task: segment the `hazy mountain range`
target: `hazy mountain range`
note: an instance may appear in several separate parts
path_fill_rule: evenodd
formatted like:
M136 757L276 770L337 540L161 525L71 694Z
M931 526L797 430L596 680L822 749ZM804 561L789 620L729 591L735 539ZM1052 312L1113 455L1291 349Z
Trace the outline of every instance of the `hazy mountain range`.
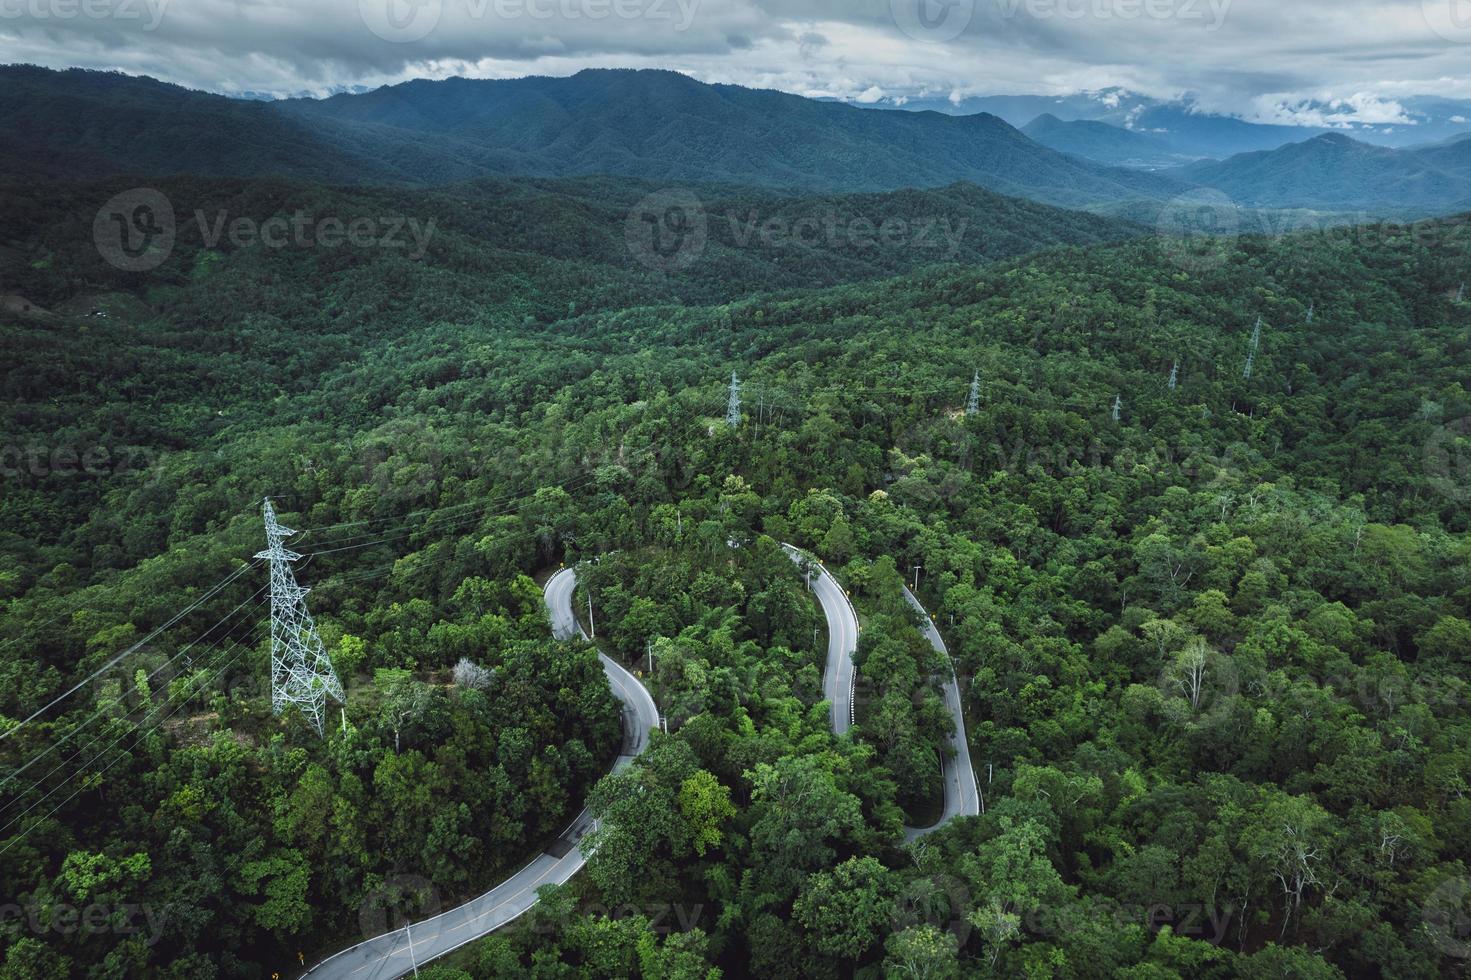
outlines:
M1386 124L1365 124L1347 121L1333 126L1267 124L1209 112L1190 97L1162 102L1118 87L1063 96L1028 95L890 100L881 99L871 104L877 107L964 115L982 112L993 114L1020 128L1047 114L1063 122L1086 121L1101 122L1152 138L1187 156L1221 158L1239 153L1273 149L1330 132L1339 132L1363 142L1392 147L1408 147L1471 134L1471 101L1430 96L1413 96L1396 100L1406 121ZM1348 119L1343 106L1330 103L1312 103L1293 107L1297 115L1319 113L1328 118Z
M1471 139L1453 139L1403 148L1376 146L1336 133L1263 126L1116 98L1107 112L1127 114L1134 127L1043 112L1018 129L999 114L887 111L734 86L705 84L671 71L588 70L569 77L418 81L323 99L239 100L116 73L0 67L0 172L87 180L120 174L275 175L327 183L430 186L488 177L635 176L661 182L717 182L797 193L847 193L942 187L960 182L1061 207L1119 211L1122 203L1167 201L1201 187L1214 188L1246 207L1447 214L1471 206ZM1010 97L993 105L1014 117L1037 104L1034 97ZM1210 149L1255 141L1272 145L1218 160ZM1079 96L1050 102L1070 110L1098 101Z

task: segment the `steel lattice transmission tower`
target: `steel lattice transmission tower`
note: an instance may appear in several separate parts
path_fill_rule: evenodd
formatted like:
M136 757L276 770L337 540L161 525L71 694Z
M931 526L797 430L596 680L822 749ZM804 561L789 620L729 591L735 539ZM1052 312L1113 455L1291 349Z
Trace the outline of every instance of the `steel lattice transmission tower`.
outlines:
M1121 414L1123 406L1121 395L1117 395L1112 408L1112 417L1113 421L1117 422L1121 420Z
M1172 367L1168 383L1169 388L1172 392L1177 389L1178 381L1178 360L1175 360Z
M1306 315L1306 324L1312 324L1315 316L1315 301L1312 301Z
M292 566L302 556L283 547L283 540L296 533L278 522L269 497L262 504L268 548L255 556L270 561L272 710L278 715L289 705L296 705L321 737L324 730L325 703L328 695L340 703L346 702L345 694L304 601L309 590L296 583Z
M1259 348L1262 329L1262 317L1258 316L1250 341L1250 347L1243 372L1243 380L1250 380L1253 372L1255 357Z
M974 374L970 389L966 411L966 415L971 416L977 415L979 410L980 390L980 384L979 371L977 370Z
M730 385L726 422L730 428L739 428L741 421L741 383L733 370Z

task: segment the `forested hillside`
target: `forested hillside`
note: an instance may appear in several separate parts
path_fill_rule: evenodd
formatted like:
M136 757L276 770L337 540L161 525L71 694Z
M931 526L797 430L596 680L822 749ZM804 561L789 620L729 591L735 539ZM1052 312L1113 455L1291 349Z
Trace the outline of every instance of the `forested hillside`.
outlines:
M719 181L811 192L869 192L969 182L1003 193L1070 207L1138 198L1168 199L1185 188L1172 179L1092 163L1047 149L996 117L887 112L811 100L779 92L703 83L668 71L584 71L568 78L422 80L323 100L240 101L119 74L0 65L0 172L82 179L127 174L278 176L346 183L428 186L489 176L561 177L612 174L672 182Z
M485 889L522 864L586 802L602 820L586 871L513 926L423 973L441 978L807 976L1442 977L1461 969L1471 830L1471 717L1465 675L1471 652L1471 500L1467 480L1471 305L1455 299L1471 253L1464 221L1226 242L1216 262L1188 263L1153 238L1100 247L1121 225L1048 225L1051 213L958 188L873 205L999 215L1007 234L971 242L954 263L743 249L714 230L703 261L667 270L616 257L634 188L619 184L466 185L425 195L182 181L169 197L269 216L299 207L440 217L426 255L206 248L187 233L159 270L125 274L80 257L100 190L42 189L23 203L5 285L56 311L2 314L8 440L0 523L10 564L0 572L0 873L22 907L149 906L156 920L138 932L25 928L4 933L0 976L255 977L299 967L391 924ZM269 494L298 536L299 573L349 697L324 740L269 707L259 500ZM936 663L892 596L918 564L921 594L953 652L986 809L906 848L902 828L935 802ZM670 727L636 763L609 777L619 714L590 646L550 639L535 577L593 558L582 575L606 652L643 672ZM858 727L834 739L821 698L821 618L779 541L811 549L850 587L864 621ZM143 644L59 709L30 716L141 640ZM723 423L731 372L744 381L741 425ZM1063 246L985 267L1023 242ZM726 189L709 196L738 210L762 195Z

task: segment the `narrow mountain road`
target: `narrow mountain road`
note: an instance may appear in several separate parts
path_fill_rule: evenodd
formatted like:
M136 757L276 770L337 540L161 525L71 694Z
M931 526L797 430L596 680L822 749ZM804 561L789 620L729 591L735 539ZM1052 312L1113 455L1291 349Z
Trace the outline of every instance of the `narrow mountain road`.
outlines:
M585 809L544 853L539 854L525 868L481 896L445 913L354 946L325 960L305 975L316 980L390 980L412 972L431 960L495 931L531 909L537 901L536 890L543 884L563 884L586 864L580 845L582 837L596 824ZM650 730L658 725L658 714L651 695L633 675L608 657L598 653L613 692L623 704L623 744L613 771L625 766L648 745ZM572 611L572 597L576 582L573 570L565 569L552 576L545 588L545 601L556 639L564 640L584 635Z
M823 676L825 698L830 702L830 725L836 734L845 734L854 722L854 686L857 673L852 659L857 647L859 628L856 613L843 588L826 568L791 544L782 545L794 562L800 562L803 557L809 557L813 572L811 586L822 608L828 625L829 639L826 664Z
M856 613L844 589L827 569L795 546L784 544L784 548L795 563L806 557L811 561L813 572L811 586L823 610L828 626L829 640L824 678L824 694L830 703L830 724L835 734L847 733L854 721L854 689L856 674L853 657L857 647L859 628ZM953 757L945 759L943 766L945 805L940 821L928 828L905 828L905 840L911 841L939 829L958 816L980 815L981 799L970 759L958 684L952 665L949 679L944 685L946 703L954 723L950 738ZM932 645L950 664L948 650L929 616L912 593L905 588L906 600L924 617L926 634Z
M948 740L953 754L944 760L943 771L945 804L942 815L936 824L928 828L905 828L906 841L912 841L942 827L956 817L981 815L982 799L970 757L958 681L946 646L932 619L914 594L905 586L905 598L923 619L925 632L932 646L945 660L950 675L943 685L945 700L955 725Z

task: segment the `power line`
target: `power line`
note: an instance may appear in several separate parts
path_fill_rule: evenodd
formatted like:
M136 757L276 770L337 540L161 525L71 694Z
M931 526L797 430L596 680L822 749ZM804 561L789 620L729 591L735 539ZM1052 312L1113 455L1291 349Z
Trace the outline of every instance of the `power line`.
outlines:
M164 718L159 721L140 734L126 749L121 752L105 767L96 774L99 779L137 746L142 739L154 731L178 713L185 706L182 704ZM44 815L37 823L48 819L69 802L86 789L86 785L83 785L59 803ZM230 659L216 671L211 680L217 679L222 674L224 670L234 662L244 650L248 650L250 647L240 647L235 653L231 655ZM0 857L18 843L34 828L35 824L32 824L32 827L24 830L2 848L0 848ZM0 833L4 833L9 827L13 826L16 821L24 818L24 813L0 829ZM28 808L27 812L35 806L53 794L49 793L37 804L33 804L32 808ZM111 747L118 743L114 742Z
M0 782L1 789L42 759L56 751L102 716L104 709L98 708L83 722L76 726L65 736L28 761ZM145 677L145 681L151 681L161 672L182 657L222 624L230 619L252 600L257 600L267 587L263 586L248 599L236 606L233 610L151 673ZM73 759L96 739L95 735L71 756L43 776L30 789L43 782ZM226 632L225 640L234 635L242 625L248 625L248 621L243 621ZM0 806L1 813L6 806Z
M130 656L162 632L169 628L221 590L236 578L258 565L258 560L238 569L224 580L218 583L183 610L127 649L113 658L92 674L80 681L70 689L30 715L8 731L0 732L0 741L10 738L23 727L88 684L120 662Z

